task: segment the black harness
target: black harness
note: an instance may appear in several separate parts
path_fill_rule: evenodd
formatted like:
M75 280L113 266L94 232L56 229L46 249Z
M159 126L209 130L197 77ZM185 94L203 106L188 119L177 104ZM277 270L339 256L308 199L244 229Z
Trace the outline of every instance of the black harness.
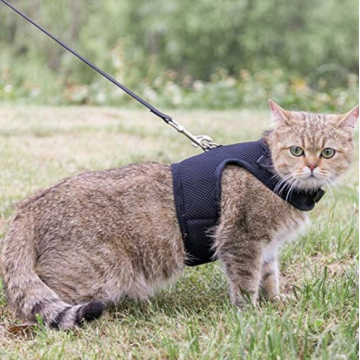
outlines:
M212 150L171 165L176 212L188 256L185 264L189 266L201 265L215 260L213 254L210 230L217 224L220 212L221 182L222 172L227 165L233 164L243 167L259 180L273 192L281 179L274 172L270 152L263 140L253 142L249 142L219 147ZM288 191L274 192L279 196L297 209L304 211L312 210L317 202L321 199L325 192L321 188L311 193L294 189L289 195Z

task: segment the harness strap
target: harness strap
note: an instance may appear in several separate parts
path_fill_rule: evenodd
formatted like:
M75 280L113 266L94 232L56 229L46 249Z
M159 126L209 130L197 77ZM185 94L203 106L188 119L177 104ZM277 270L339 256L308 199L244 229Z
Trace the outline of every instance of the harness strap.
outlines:
M283 188L278 186L281 182L281 178L275 173L269 149L262 139L258 141L223 146L206 153L200 154L171 165L171 169L173 177L173 189L176 212L187 255L185 265L194 266L207 263L214 260L213 238L214 230L218 223L221 213L221 187L222 173L227 166L234 165L244 168L277 196L295 208L301 211L311 211L324 194L322 189L311 192L291 188L285 183ZM259 201L263 197L260 190L257 195Z

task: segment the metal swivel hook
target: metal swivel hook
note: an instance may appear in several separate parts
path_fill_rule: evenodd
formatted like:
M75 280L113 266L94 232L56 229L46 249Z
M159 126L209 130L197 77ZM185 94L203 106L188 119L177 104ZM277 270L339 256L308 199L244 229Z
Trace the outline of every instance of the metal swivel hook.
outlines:
M192 145L195 147L200 146L204 151L208 151L219 146L221 146L213 141L209 136L205 135L201 135L195 136L191 133L183 126L172 119L170 120L169 118L168 124L174 128L180 133L184 135L189 139L192 141Z

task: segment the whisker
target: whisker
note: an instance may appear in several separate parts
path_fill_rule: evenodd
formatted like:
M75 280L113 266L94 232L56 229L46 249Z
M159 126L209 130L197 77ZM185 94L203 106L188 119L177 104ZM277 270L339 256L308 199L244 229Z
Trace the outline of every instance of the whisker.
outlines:
M337 191L339 190L338 186L335 181L330 178L329 178L325 180L329 183L328 186L329 189L332 193L334 196L332 188L333 186Z
M327 188L328 188L330 192L332 197L335 198L335 196L331 186L331 181L332 180L328 179L326 181Z
M278 194L276 195L281 195L282 193L290 184L288 184L288 179L289 181L292 177L294 173L293 171L292 173L291 173L287 175L278 182L274 189L274 193Z
M290 199L291 193L294 189L296 184L298 181L297 179L294 179L293 183L292 183L290 188L286 196L286 201L288 201L289 197Z

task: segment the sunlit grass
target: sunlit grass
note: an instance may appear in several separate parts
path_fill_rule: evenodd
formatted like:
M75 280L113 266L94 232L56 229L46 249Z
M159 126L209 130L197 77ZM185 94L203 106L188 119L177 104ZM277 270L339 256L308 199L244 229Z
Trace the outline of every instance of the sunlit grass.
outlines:
M276 307L262 301L260 307L239 313L230 303L225 278L218 263L187 269L183 277L173 285L163 290L153 299L147 302L127 301L106 313L100 320L74 332L56 332L40 328L30 335L21 337L7 334L8 327L19 322L6 306L4 295L0 291L0 359L229 359L357 359L358 297L358 167L357 160L337 189L329 191L313 212L309 231L296 242L285 246L281 259L282 287L287 303ZM159 161L169 164L201 151L192 147L187 140L147 112L89 108L19 108L1 107L0 113L0 235L6 231L6 223L13 212L15 203L38 188L49 185L64 177L86 169L104 169L138 161ZM175 118L196 134L209 134L217 141L224 144L259 138L268 123L266 113L228 111L220 112L193 111L189 112L172 112Z

